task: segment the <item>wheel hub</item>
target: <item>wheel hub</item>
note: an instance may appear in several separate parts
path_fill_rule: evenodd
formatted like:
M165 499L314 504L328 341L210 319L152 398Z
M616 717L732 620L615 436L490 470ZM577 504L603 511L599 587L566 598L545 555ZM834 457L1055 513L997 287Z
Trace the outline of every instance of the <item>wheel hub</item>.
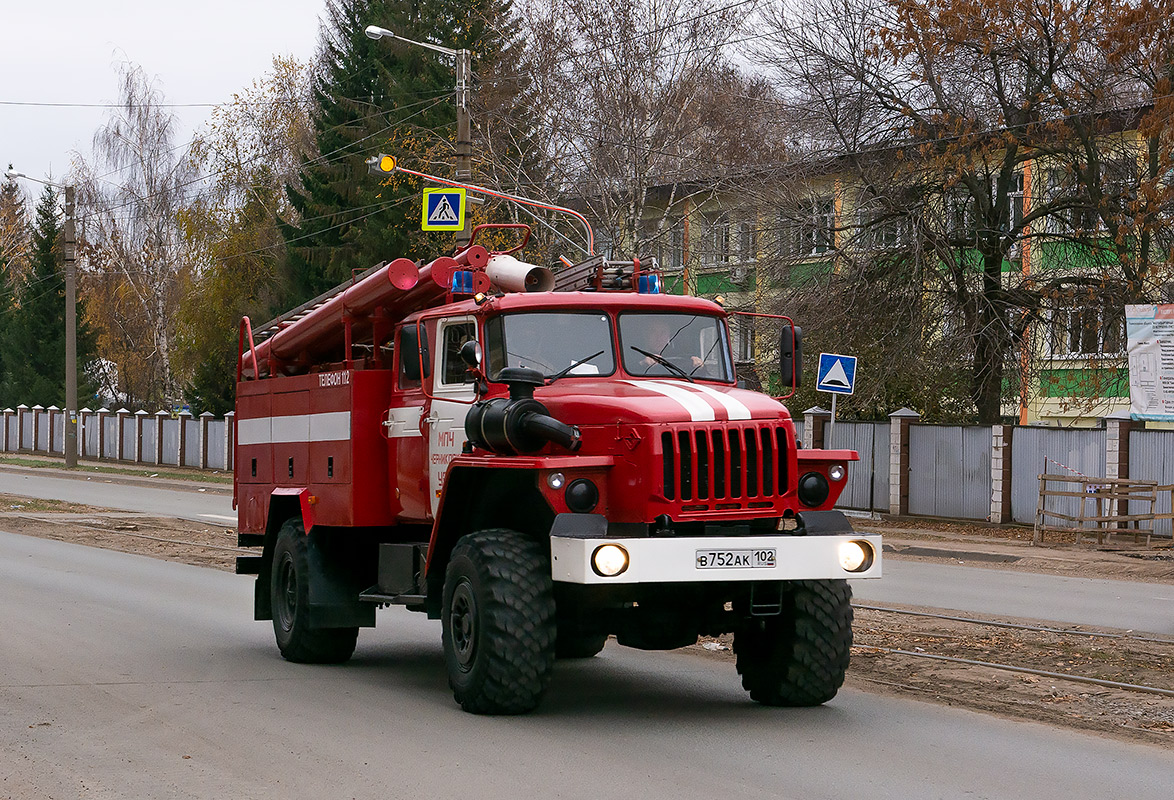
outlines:
M476 621L477 614L476 601L468 581L463 581L454 589L449 622L451 639L457 663L463 672L468 672L472 667L475 655L477 634Z
M292 560L286 555L279 566L278 597L277 612L279 622L283 630L288 631L292 630L296 613L297 595L297 577Z

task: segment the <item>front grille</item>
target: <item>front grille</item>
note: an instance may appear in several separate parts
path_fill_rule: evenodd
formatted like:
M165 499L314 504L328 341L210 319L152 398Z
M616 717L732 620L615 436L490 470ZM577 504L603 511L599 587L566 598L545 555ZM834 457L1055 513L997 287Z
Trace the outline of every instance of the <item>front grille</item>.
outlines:
M680 428L662 433L662 495L669 500L685 502L766 500L785 493L787 486L787 453L793 443L786 427L770 425L741 425L724 424L720 426Z

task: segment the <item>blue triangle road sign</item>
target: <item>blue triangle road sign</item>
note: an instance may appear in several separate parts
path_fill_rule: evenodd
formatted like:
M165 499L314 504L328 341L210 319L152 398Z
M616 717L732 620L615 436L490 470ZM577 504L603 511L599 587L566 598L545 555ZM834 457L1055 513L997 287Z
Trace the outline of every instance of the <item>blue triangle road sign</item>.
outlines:
M816 389L820 391L841 394L852 394L854 390L854 383L857 358L852 356L830 353L820 353Z

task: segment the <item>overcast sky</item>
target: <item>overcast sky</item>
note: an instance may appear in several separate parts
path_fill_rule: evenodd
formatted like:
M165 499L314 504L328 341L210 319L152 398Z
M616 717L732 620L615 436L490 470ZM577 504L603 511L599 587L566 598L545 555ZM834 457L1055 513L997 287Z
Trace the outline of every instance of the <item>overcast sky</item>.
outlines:
M220 104L268 70L273 56L280 53L305 60L314 54L322 0L7 0L0 2L0 174L11 162L16 170L35 177L63 177L68 171L74 149L88 156L94 130L104 121L107 109L13 105L9 103L88 104L111 103L117 99L117 66L126 60L138 64L148 76L155 78L168 104ZM189 140L211 113L208 107L174 108L181 123L178 143Z

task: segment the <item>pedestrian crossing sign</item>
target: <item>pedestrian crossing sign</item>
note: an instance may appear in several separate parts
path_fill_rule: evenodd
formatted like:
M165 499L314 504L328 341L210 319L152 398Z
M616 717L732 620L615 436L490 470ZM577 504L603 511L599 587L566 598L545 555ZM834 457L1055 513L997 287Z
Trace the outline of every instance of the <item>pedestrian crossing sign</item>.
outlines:
M423 190L422 230L439 230L462 231L465 226L466 204L466 190L462 188L427 188Z

